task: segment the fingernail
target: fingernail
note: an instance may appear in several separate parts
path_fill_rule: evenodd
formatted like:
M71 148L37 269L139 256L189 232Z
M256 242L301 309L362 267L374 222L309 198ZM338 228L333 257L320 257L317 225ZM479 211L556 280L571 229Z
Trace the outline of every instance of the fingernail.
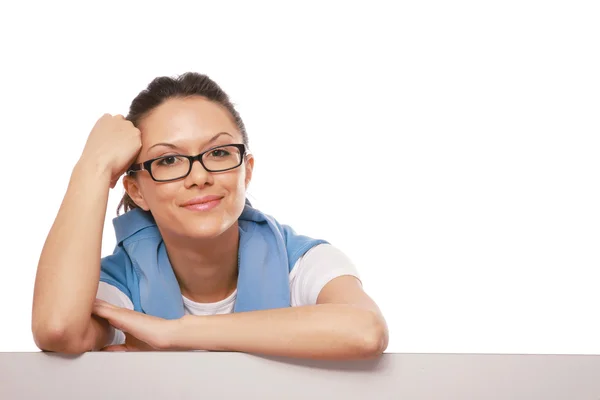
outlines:
M107 302L100 300L96 300L95 303L95 305L102 306L110 307L111 308L115 308L115 306Z

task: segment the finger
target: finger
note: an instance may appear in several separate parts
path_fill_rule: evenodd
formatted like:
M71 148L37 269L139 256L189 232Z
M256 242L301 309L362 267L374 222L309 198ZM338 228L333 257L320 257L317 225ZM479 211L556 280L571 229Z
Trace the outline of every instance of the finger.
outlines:
M128 331L127 322L127 316L125 310L114 306L109 303L96 301L94 304L92 311L93 314L97 315L102 318L106 319L112 326L120 330L124 331Z
M107 306L111 308L117 308L116 306L111 303L105 301L98 298L96 298L94 302L94 303L98 305L102 305Z
M92 312L96 313L97 311L99 316L100 315L102 316L107 314L105 313L109 313L119 309L118 308L111 304L97 299L94 303L93 306Z
M137 336L139 334L145 337L146 331L146 325L154 319L159 319L125 308L117 307L109 303L97 299L94 303L92 311L95 314L105 319L114 327L124 332L129 332Z
M113 345L107 346L101 349L101 351L112 352L116 352L129 351L129 350L125 344L122 344L118 345Z
M129 333L141 341L153 347L157 337L164 328L168 322L160 318L148 315L125 308L117 307L103 301L95 301L93 309L93 313L107 320L109 324L125 333Z

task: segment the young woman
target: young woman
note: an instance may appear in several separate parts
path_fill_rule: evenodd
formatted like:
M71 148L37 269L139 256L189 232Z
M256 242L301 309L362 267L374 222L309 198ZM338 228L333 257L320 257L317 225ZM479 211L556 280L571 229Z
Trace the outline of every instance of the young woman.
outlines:
M325 241L303 236L253 207L245 196L255 166L244 124L225 92L208 76L190 72L175 78L157 77L132 102L128 116L104 114L94 126L72 174L66 195L43 248L37 271L33 304L32 329L36 343L41 350L75 353L96 350L205 350L232 351L315 359L352 359L376 357L386 349L388 338L386 322L375 302L363 291L355 266L340 250ZM118 207L126 212L113 220L118 245L112 255L100 258L101 242L109 190L125 172L123 182L126 193Z

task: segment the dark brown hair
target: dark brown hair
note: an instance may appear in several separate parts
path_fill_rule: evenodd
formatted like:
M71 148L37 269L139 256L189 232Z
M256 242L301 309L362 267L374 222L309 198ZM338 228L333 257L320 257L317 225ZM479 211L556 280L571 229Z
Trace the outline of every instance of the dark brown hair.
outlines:
M170 98L183 98L193 96L200 96L219 104L226 108L232 116L236 124L242 135L243 143L248 147L248 136L243 122L239 114L235 109L227 94L222 90L220 86L206 75L193 72L188 72L174 78L165 76L155 78L150 84L133 99L126 119L132 122L137 127L142 119L148 115L151 111ZM126 192L117 207L117 216L119 216L119 211L122 206L125 212L138 207Z

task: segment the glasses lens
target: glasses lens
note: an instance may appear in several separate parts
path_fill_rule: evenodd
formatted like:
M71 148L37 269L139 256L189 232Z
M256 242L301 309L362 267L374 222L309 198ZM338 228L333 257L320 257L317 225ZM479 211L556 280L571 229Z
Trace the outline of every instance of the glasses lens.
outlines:
M207 169L214 172L230 169L239 166L241 163L241 156L240 149L235 146L224 146L212 150L204 154L203 158L203 162Z
M156 180L169 180L178 178L187 175L189 168L189 161L187 158L173 155L174 156L165 156L154 161L151 166L152 174Z

